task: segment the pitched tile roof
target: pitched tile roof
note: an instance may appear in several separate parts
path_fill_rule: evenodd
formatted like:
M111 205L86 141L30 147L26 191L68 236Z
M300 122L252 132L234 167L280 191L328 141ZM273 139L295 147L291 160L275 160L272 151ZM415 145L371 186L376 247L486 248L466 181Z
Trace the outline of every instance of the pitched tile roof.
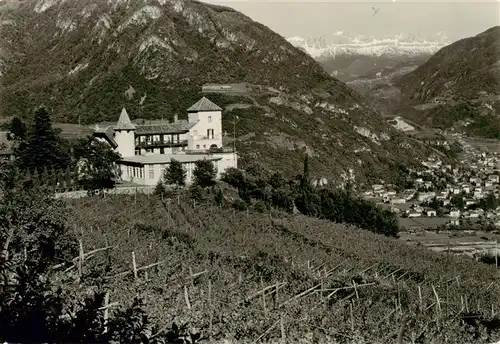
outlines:
M222 108L221 108L217 105L205 97L203 97L197 102L193 105L186 111L190 112L209 111L222 111Z
M96 130L93 134L93 136L98 137L104 137L111 145L114 148L118 147L118 145L116 141L114 139L114 132L113 128L109 127L108 127L104 130Z
M122 108L122 110L119 119L114 128L116 130L134 130L136 127L132 123L125 108Z
M177 134L186 133L190 129L197 123L181 122L177 122L175 123L171 123L159 125L137 125L135 133L136 135L147 134Z

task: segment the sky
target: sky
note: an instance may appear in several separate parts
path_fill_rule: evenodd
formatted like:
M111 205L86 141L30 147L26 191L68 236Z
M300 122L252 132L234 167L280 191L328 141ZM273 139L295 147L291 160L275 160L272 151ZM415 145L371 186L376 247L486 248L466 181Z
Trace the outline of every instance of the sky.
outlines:
M270 28L285 37L299 36L304 38L313 37L325 37L327 41L332 41L334 33L342 31L354 35L360 35L380 37L384 35L392 35L403 34L419 36L423 38L434 37L437 33L441 32L451 41L475 35L495 25L500 25L500 0L479 1L475 0L463 1L437 1L429 0L425 1L391 0L374 2L365 0L346 2L331 0L316 1L308 0L280 0L276 1L262 0L202 0L207 2L231 7L239 11ZM373 12L372 6L379 11L372 16Z

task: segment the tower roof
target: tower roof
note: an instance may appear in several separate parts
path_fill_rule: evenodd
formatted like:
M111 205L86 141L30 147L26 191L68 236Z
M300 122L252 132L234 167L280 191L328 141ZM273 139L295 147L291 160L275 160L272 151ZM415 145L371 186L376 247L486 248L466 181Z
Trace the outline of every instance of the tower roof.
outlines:
M136 128L132 123L125 108L122 108L122 110L119 119L114 128L114 130L133 130Z
M221 108L217 105L205 97L203 97L197 102L189 108L188 109L187 111L190 112L211 111L222 111L222 108Z

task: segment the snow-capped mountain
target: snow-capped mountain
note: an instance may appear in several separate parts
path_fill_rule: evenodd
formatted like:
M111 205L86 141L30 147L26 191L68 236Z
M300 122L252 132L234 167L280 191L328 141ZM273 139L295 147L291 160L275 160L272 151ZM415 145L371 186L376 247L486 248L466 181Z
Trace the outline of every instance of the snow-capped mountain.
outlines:
M298 37L291 37L286 39L294 46L302 49L315 59L330 58L340 56L353 55L376 56L406 56L413 57L421 55L431 55L450 43L444 34L438 33L434 39L425 39L417 37L414 35L402 35L378 37L358 35L353 36L345 35L343 31L337 31L329 41L323 37L306 38Z

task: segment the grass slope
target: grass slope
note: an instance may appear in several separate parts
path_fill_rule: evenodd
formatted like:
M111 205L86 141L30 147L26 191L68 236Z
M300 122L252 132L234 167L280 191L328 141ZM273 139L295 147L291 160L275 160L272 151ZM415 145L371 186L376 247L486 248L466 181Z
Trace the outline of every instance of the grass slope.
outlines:
M154 318L168 326L172 321L188 323L212 334L213 339L231 338L239 340L275 340L285 334L290 342L332 342L381 343L394 342L404 319L407 323L403 337L406 342L415 337L419 343L478 343L499 340L499 332L488 333L485 326L464 326L460 319L468 311L484 317L483 323L490 326L491 312L500 308L499 274L494 268L459 257L435 253L367 232L322 220L279 213L268 214L239 212L206 204L195 204L190 200L182 198L164 203L157 198L138 195L127 197L109 197L102 199L83 199L69 202L74 216L71 225L82 239L85 252L110 245L116 246L107 254L101 251L85 261L83 285L95 285L96 271L112 276L132 269L132 251L139 267L162 261L158 267L139 272L138 279L134 280L133 274L105 279L111 291L110 302L127 303L137 294L145 297L147 308ZM256 293L268 287L265 297ZM204 272L197 277L192 279L189 275ZM480 319L466 319L472 324ZM437 293L440 307L436 305Z

